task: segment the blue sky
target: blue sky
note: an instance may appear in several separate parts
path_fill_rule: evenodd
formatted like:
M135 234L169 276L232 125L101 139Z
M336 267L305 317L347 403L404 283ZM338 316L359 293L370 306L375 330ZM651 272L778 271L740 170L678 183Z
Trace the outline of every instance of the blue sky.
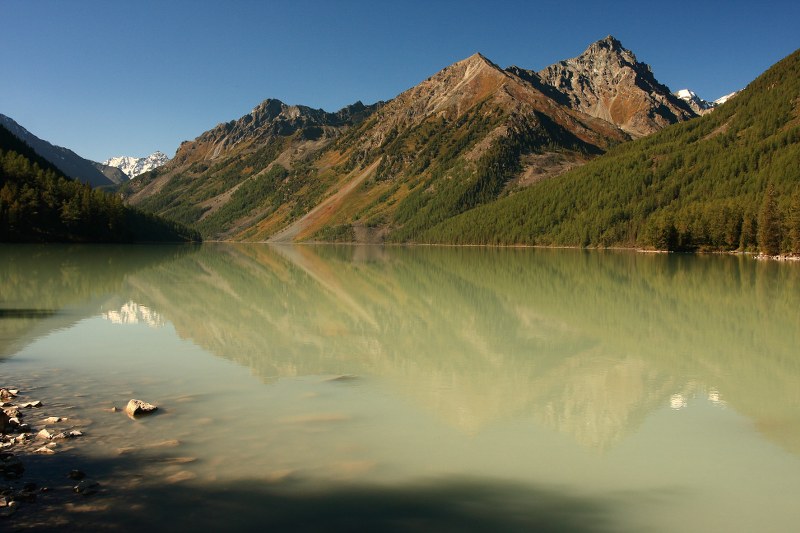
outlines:
M657 2L507 1L434 0L399 2L367 1L176 1L0 0L0 113L8 115L42 139L70 148L88 159L101 160L113 155L144 156L158 149L172 156L182 140L190 140L219 123L241 117L267 97L333 111L358 100L368 103L389 99L452 63L479 51L502 67L514 65L537 70L559 60L578 55L592 42L612 34L652 68L656 78L674 90L689 88L710 100L744 86L774 63L800 47L800 1Z

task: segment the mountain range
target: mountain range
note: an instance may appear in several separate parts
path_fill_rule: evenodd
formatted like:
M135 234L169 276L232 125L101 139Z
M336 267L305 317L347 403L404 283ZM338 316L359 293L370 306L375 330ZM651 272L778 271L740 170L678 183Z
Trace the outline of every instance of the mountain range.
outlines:
M502 68L477 53L444 69L389 101L368 106L358 103L334 113L267 100L239 119L218 125L192 141L183 143L169 163L124 185L121 190L130 203L196 227L208 238L239 240L337 240L373 242L416 240L424 231L449 218L581 165L615 146L697 116L688 105L656 80L649 66L641 62L614 37L609 36L589 46L583 54L536 72L518 67Z
M128 156L118 156L112 157L102 162L103 165L119 168L129 179L134 178L145 172L152 170L166 164L169 160L168 156L160 151L156 151L148 156L139 158Z
M268 98L243 117L217 126L180 146L172 160L120 185L118 191L127 203L196 229L207 239L245 241L401 242L641 247L686 250L731 250L800 253L800 150L798 53L789 55L741 91L708 103L688 89L672 94L636 56L611 35L590 45L583 54L536 71L514 66L503 69L478 52L445 68L391 100L368 105L357 102L334 113Z

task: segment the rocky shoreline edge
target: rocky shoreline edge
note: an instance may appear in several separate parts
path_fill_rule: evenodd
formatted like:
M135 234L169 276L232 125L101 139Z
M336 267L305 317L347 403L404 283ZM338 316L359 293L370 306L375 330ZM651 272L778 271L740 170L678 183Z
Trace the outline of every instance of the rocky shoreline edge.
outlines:
M57 510L92 507L86 498L105 491L105 487L82 469L76 468L76 456L68 452L74 450L86 431L84 421L79 418L52 415L41 400L30 399L16 387L0 387L0 530L6 525L23 529L37 526L47 528L65 525L58 516L63 514ZM132 399L124 411L131 418L156 411L157 407L144 401ZM119 412L120 408L110 407L106 411Z

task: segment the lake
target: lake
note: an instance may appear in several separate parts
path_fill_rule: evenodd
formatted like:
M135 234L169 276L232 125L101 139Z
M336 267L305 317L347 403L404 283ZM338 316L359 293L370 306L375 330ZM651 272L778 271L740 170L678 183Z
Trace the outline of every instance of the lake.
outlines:
M800 263L761 262L745 256L704 256L580 250L203 244L199 246L1 246L0 257L0 386L18 386L28 398L44 400L43 414L65 416L86 435L58 447L54 456L31 458L30 477L78 467L102 485L99 493L70 502L50 524L159 530L192 529L514 531L793 531L800 520ZM123 407L131 397L158 404L158 413L133 420L108 408Z

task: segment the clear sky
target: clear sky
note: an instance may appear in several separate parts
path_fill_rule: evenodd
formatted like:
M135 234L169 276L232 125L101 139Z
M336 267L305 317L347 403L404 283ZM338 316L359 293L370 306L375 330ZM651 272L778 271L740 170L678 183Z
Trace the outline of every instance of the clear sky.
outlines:
M241 117L267 97L333 111L358 100L368 103L390 99L450 64L479 51L502 67L513 65L538 70L559 60L579 55L591 42L612 34L652 68L657 79L674 90L690 88L709 101L746 85L767 68L800 46L800 1L579 1L474 1L466 0L362 1L358 0L226 1L0 0L0 113L10 116L37 136L99 162L113 155L144 156L158 149L172 156L181 141L193 139L216 124Z

